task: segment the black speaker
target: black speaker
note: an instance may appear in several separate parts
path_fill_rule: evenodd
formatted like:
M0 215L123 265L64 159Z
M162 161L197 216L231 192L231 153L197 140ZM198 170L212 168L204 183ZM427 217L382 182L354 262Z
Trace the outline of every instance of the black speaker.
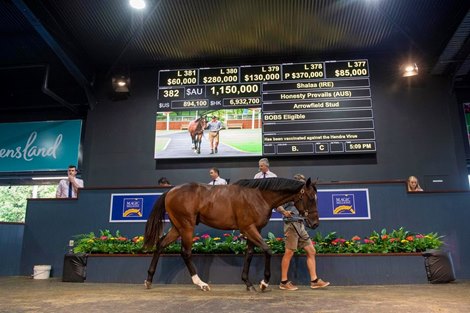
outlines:
M64 257L64 261L62 281L65 282L83 282L86 278L86 274L87 254L66 254Z
M446 283L456 280L455 276L454 269L450 253L445 251L437 250L429 250L424 252L423 253L427 277L430 283Z

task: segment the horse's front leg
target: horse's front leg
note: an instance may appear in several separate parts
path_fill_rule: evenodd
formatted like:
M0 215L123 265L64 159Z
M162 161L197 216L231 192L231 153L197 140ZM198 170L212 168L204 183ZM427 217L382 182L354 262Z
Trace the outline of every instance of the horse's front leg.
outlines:
M253 252L254 244L263 250L265 257L265 264L264 279L261 281L259 286L261 291L266 290L269 284L271 274L270 269L272 251L263 239L257 229L251 226L246 232L244 232L248 239L247 254L246 252L245 259L244 271L242 277L247 285L247 290L254 289L248 279L248 272ZM249 252L252 255L248 255ZM246 270L246 277L245 275Z
M270 269L272 252L270 248L266 245L266 248L268 249L262 249L264 250L265 258L265 263L264 280L261 281L259 286L261 290L262 291L266 290L269 284L270 279L271 275Z
M208 284L201 280L197 274L196 269L192 260L192 252L191 254L192 246L192 230L185 235L182 235L182 248L181 255L187 267L192 279L193 283L198 286L203 291L210 291L210 288Z
M197 143L197 153L200 154L201 148L201 144L202 140L201 136L198 135L198 137L196 137Z
M156 245L156 249L153 255L153 257L150 265L148 271L147 279L144 282L145 288L150 289L152 284L153 278L155 273L159 258L160 255L166 246L173 242L179 237L179 233L178 232L175 228L171 228L168 233L159 239Z

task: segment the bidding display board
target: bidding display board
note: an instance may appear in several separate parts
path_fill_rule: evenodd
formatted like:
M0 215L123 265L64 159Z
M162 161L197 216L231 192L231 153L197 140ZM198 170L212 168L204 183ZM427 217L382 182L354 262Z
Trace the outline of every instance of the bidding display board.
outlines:
M262 155L331 154L360 153L376 153L376 144L368 61L364 59L350 60L273 64L252 66L248 65L212 68L197 68L159 71L157 104L159 112L177 112L181 110L190 111L206 112L210 115L220 110L249 110L254 114L248 114L243 118L248 120L247 124L239 121L239 128L260 128L260 150ZM226 113L217 116L230 116Z

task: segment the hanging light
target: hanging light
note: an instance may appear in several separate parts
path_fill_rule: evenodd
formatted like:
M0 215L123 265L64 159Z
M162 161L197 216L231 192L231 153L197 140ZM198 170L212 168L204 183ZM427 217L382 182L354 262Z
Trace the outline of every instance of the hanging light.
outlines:
M129 3L130 6L135 9L141 10L145 8L146 7L146 3L145 0L130 0Z

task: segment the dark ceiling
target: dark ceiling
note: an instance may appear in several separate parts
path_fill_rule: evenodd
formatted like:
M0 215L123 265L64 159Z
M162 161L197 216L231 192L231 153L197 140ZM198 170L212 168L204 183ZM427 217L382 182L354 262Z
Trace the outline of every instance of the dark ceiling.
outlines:
M96 103L97 91L102 84L110 82L111 75L122 71L129 72L144 68L164 68L188 63L211 64L223 62L245 62L275 58L282 60L318 57L332 59L336 55L402 55L411 57L419 62L420 69L432 75L444 75L451 77L455 88L470 88L470 1L464 0L241 0L147 0L147 8L139 12L130 8L127 0L0 0L0 30L1 34L0 63L0 115L21 116L25 119L41 118L41 115L62 112L72 117L83 117Z

